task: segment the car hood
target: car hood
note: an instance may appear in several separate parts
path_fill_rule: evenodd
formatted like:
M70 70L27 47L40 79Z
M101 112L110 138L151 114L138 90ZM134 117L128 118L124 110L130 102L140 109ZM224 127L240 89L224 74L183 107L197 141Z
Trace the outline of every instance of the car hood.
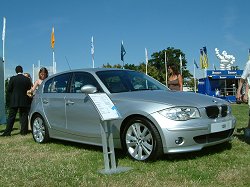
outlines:
M111 98L115 100L128 100L139 101L156 103L168 105L179 106L185 106L204 107L214 105L228 104L229 103L221 99L201 94L190 92L171 91L155 90L146 90L144 91L140 91L117 93L111 95Z

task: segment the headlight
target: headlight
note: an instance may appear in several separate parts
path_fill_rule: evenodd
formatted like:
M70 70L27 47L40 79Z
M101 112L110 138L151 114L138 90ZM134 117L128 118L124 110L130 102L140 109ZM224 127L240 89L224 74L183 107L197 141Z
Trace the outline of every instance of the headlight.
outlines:
M178 121L182 121L192 119L199 118L200 116L200 114L197 108L191 107L175 107L173 108L165 109L161 111L159 111L159 113L169 119Z

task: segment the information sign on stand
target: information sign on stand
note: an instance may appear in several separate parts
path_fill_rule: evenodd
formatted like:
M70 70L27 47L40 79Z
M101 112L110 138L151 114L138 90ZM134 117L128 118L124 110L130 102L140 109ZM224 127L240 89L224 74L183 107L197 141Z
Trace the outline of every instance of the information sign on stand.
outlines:
M100 116L100 124L102 140L103 150L104 160L104 164L105 168L103 170L99 171L104 174L109 174L118 173L130 170L132 168L128 167L117 167L115 156L112 128L112 120L118 119L121 117L117 109L114 104L111 100L106 93L95 93L93 94L88 94L91 100L94 105Z

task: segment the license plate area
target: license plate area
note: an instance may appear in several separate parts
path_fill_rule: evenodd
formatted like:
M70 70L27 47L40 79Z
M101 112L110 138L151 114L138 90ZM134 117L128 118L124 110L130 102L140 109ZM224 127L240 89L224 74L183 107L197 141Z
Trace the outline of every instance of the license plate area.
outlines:
M233 125L232 122L233 121L224 121L226 122L212 123L211 126L211 133L224 131L227 130L231 129Z

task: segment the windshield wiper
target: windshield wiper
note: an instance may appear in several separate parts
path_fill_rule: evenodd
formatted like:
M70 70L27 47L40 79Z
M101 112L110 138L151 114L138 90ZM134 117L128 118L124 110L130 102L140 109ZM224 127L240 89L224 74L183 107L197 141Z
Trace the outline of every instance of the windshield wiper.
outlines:
M130 91L139 91L152 90L157 90L159 89L148 88L145 88L141 89L133 89Z

